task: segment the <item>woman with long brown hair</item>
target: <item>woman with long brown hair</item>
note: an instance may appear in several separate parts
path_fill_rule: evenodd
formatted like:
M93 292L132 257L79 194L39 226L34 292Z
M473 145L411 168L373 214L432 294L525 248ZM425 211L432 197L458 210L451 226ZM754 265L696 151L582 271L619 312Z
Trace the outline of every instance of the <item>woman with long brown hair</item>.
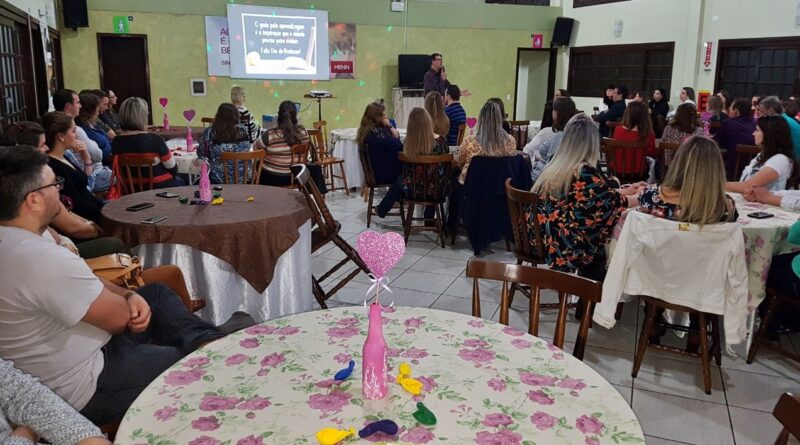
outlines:
M704 136L703 125L696 113L697 108L691 100L678 106L674 115L664 130L662 137L661 142L680 144L692 136ZM670 165L672 155L671 151L665 151L664 161L665 165Z
M277 126L263 133L261 137L253 144L253 150L266 150L260 183L264 185L283 186L291 185L292 180L290 168L292 163L291 146L309 142L309 136L305 128L297 122L297 108L294 102L287 100L279 104Z
M425 110L428 113L433 124L433 131L437 136L447 135L450 130L450 121L444 109L444 103L441 94L435 91L431 91L426 95L424 103Z
M758 119L756 129L753 135L757 146L761 146L761 153L753 158L749 165L745 167L740 178L739 182L728 182L726 186L727 191L741 193L752 187L764 187L772 191L784 190L795 185L798 179L798 168L794 153L790 130L784 116L763 116Z
M646 144L646 153L638 159L626 159L623 163L615 159L617 165L612 166L614 171L625 174L644 171L645 161L644 156L656 157L655 133L652 129L652 125L649 108L644 102L633 101L627 105L624 112L621 124L614 129L613 136L614 140L626 142L636 142ZM623 150L622 154L627 153L631 158L634 152L630 150ZM629 167L633 165L633 171L624 171L625 167ZM636 153L641 155L641 151Z
M220 158L223 152L248 152L251 147L249 129L241 122L239 109L236 105L229 103L223 103L218 108L212 125L204 130L200 139L197 153L199 158L208 160L210 165L209 177L211 182L215 184L220 184L224 182L223 164ZM245 178L244 170L245 166L244 161L236 163L239 171L238 176L243 182ZM233 178L233 163L229 162L227 167L229 177Z
M367 150L372 166L376 182L380 184L394 183L398 177L400 168L398 154L403 148L403 144L400 140L399 133L391 124L386 114L386 109L384 105L376 101L366 106L357 135L358 146Z

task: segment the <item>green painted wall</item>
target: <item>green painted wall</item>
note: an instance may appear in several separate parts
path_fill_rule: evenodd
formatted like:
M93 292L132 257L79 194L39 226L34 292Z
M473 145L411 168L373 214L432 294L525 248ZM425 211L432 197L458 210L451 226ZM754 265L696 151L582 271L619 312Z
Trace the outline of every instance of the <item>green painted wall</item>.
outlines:
M148 45L152 104L161 96L169 97L172 122L176 126L181 110L195 108L200 116L213 116L218 104L229 100L230 87L236 83L247 89L247 104L256 116L274 113L280 101L290 99L304 103L301 119L307 124L316 119L316 104L301 98L310 89L327 89L339 98L323 102L323 116L332 128L357 126L366 103L382 96L391 104L391 87L397 83L397 54L443 52L450 80L474 94L462 101L469 115L476 115L486 98L512 96L505 107L512 111L516 65L516 48L530 46L530 33L544 33L546 42L560 8L495 5L457 5L450 3L412 1L409 5L409 26L404 34L403 14L389 12L388 0L318 0L313 3L317 9L329 9L331 22L346 21L357 23L357 43L356 80L308 81L272 81L208 78L205 47L204 15L224 15L224 2L217 0L136 0L89 0L91 28L76 31L62 30L62 39L65 86L75 90L98 87L99 81L96 34L112 32L112 16L117 15L134 15L131 33L148 35ZM208 79L208 96L192 97L189 93L189 81L192 77ZM311 7L311 0L276 0L269 3L275 6ZM434 28L449 15L448 27ZM161 110L154 110L154 119L160 122Z

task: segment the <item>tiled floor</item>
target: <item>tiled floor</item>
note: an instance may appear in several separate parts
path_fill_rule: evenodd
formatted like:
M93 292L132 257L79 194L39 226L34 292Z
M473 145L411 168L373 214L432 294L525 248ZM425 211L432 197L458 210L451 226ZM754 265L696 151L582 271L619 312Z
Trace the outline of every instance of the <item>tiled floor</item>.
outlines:
M771 412L780 395L787 391L800 392L800 365L763 349L753 365L747 365L741 356L742 348L738 349L739 357L723 356L722 366L712 368L712 395L706 395L701 388L702 377L699 359L648 350L637 379L630 376L641 314L635 303L627 303L621 321L611 331L598 326L590 330L585 362L612 383L630 404L640 421L649 444L772 444L781 429ZM454 246L438 247L432 234L412 235L404 259L388 274L395 304L435 308L471 314L472 280L465 277L465 264L473 255L465 237L460 236ZM328 194L327 203L334 216L342 225L341 234L354 245L356 235L366 229L366 205L359 195L353 194L349 197L339 192ZM369 281L362 273L335 295L328 304L332 307L362 303ZM499 283L481 282L482 317L498 321ZM345 256L334 246L317 252L312 260L312 269L316 275L325 270ZM513 302L510 317L511 325L527 332L527 299L518 296ZM390 217L385 220L374 217L370 229L381 232L401 230L399 217ZM504 243L497 243L493 252L483 255L483 259L512 262L514 257L505 250ZM552 338L555 314L544 312L539 334L543 338ZM576 336L577 323L571 321L567 331L567 340ZM680 340L671 332L663 340L678 345ZM793 346L800 350L800 337L795 337ZM332 279L352 269L342 268ZM564 348L570 352L573 344L567 343Z

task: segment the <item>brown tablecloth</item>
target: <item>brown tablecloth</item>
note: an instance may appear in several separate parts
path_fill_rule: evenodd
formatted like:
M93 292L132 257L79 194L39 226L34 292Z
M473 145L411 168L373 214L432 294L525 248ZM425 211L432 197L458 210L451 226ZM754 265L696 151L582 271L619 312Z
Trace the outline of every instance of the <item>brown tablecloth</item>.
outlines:
M261 294L272 280L275 264L279 257L292 246L299 237L298 228L312 216L303 195L295 190L257 185L225 185L222 194L224 201L221 205L199 205L181 204L177 198L160 198L155 195L160 192L173 192L194 199L194 193L199 187L192 186L163 189L132 194L108 203L103 209L103 225L109 235L119 237L130 246L160 243L182 244L215 256L228 263ZM143 202L152 202L156 206L137 212L128 212L126 208ZM140 222L154 216L167 216L165 220L152 225ZM256 197L252 203L245 202L248 196Z
M171 126L169 130L164 130L163 127L158 126L148 127L148 132L162 137L165 141L176 138L186 138L187 130L187 126ZM203 127L192 127L192 137L195 141L199 141L200 138L204 129Z

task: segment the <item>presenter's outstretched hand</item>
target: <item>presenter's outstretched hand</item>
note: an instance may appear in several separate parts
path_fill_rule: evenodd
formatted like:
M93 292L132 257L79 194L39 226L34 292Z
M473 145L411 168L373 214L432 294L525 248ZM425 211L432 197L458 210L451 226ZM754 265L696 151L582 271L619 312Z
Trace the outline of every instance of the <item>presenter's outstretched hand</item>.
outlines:
M463 89L462 91L461 89L461 96L467 97L471 96L471 92L467 89Z

